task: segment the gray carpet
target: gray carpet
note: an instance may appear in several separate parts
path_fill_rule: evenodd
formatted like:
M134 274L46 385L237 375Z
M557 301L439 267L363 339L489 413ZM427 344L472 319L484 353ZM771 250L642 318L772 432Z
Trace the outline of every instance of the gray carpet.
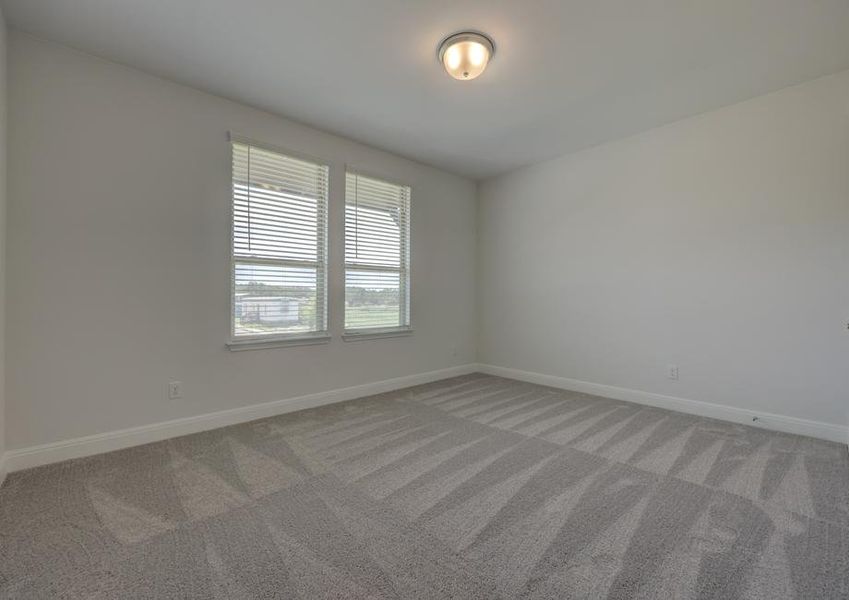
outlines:
M4 598L280 598L293 599L420 598L689 598L826 599L849 598L849 455L845 446L481 375L473 375L13 474L0 491L0 595Z

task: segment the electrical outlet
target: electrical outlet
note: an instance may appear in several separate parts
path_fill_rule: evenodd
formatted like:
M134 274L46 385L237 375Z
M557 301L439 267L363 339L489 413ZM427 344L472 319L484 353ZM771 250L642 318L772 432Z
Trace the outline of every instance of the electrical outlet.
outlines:
M168 397L173 400L182 398L182 382L178 381L173 381L168 383Z
M671 380L679 380L679 371L677 365L669 364L671 365L667 365L667 378Z

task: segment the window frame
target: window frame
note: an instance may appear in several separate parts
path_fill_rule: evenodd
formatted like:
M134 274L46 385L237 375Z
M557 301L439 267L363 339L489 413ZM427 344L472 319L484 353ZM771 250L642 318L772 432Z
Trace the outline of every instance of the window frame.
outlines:
M250 350L279 347L324 344L331 340L329 325L330 310L329 305L329 228L332 170L330 161L317 157L229 132L228 139L230 154L229 219L229 262L230 296L229 303L230 323L227 347L232 351ZM316 262L285 259L251 258L238 258L235 252L235 198L233 170L233 144L243 144L288 157L313 163L327 169L327 185L324 210L324 226L317 231L317 249L323 246L323 267L317 256ZM322 271L322 297L318 298L319 283L317 283L317 300L323 300L323 308L316 322L323 328L307 332L236 335L236 320L235 316L236 298L236 264L258 264L292 266L310 266Z
M342 337L344 341L355 341L408 336L413 333L412 312L412 247L411 243L412 233L412 208L413 186L382 174L350 164L346 164L344 173L345 189L343 196L342 258L343 290L343 333ZM399 273L399 292L404 291L399 301L399 321L407 320L405 325L386 327L347 328L346 324L347 314L347 275L348 271L347 250L347 203L347 179L349 174L364 177L408 189L406 213L406 228L400 232L399 262L405 267L376 267L372 268L352 267L352 270Z

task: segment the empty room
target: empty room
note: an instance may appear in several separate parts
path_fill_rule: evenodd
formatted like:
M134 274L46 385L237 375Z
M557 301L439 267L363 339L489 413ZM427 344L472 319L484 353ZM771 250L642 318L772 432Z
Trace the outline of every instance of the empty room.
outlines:
M849 0L0 0L0 600L634 599L849 600Z

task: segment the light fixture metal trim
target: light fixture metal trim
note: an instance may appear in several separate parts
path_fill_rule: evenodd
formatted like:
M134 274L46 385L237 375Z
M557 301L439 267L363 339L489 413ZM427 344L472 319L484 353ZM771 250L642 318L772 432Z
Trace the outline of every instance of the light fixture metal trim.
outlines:
M476 78L485 70L495 53L495 45L492 39L487 35L478 31L470 30L466 30L454 33L442 40L438 47L437 56L438 61L449 74L456 79L461 80L468 80ZM487 56L479 73L471 77L458 77L452 73L445 61L445 54L451 47L466 42L474 42L479 44L485 48Z

